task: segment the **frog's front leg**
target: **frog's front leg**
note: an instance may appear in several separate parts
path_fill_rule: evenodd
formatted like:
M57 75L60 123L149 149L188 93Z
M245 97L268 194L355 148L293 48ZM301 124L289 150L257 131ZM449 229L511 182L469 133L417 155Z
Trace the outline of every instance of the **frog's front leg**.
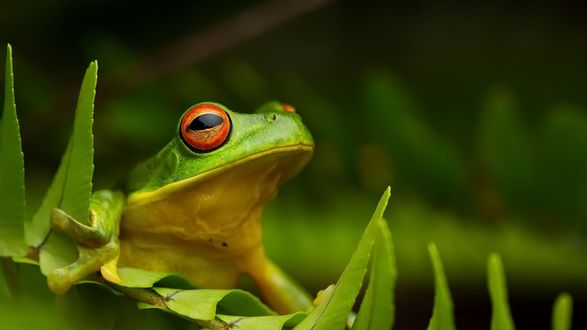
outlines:
M90 206L90 217L88 225L83 224L59 209L53 209L51 219L53 228L68 235L76 244L79 254L78 260L67 266L53 270L48 275L48 286L54 293L61 294L67 292L72 285L92 273L101 270L102 276L107 280L115 283L120 282L116 269L120 249L118 236L120 219L124 203L124 197L122 193L103 190L95 192L91 197Z

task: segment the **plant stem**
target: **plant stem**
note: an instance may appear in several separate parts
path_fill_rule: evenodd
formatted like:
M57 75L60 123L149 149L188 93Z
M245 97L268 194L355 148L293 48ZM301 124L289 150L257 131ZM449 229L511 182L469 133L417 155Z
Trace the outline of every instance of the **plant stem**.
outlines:
M120 292L125 296L134 300L140 302L155 306L162 310L175 314L167 305L164 297L163 297L151 289L141 288L132 288L116 285L108 282L101 278L101 281L115 290ZM205 329L216 330L226 330L230 329L230 325L218 319L210 320L201 320L186 318L190 321Z
M178 314L169 309L166 303L165 298L148 288L133 288L116 285L105 280L101 275L97 275L98 277L96 281L108 286L114 290L133 300L155 306L164 311L178 315ZM209 320L198 320L189 318L185 318L203 328L213 330L227 330L231 328L231 326L219 319ZM36 261L39 259L39 249L37 248L30 247L26 257ZM0 264L5 268L6 264L0 262Z

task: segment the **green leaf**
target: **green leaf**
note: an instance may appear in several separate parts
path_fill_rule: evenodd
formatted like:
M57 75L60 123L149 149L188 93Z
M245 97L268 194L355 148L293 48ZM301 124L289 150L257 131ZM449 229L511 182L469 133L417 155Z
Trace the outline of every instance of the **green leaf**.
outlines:
M139 269L122 267L124 268L118 268L118 274L121 280L119 285L132 288L149 288L170 274L165 273L155 272Z
M63 197L59 207L73 218L83 223L88 224L89 220L89 213L90 197L92 190L92 179L94 166L93 161L93 137L92 130L95 92L97 80L97 61L93 61L89 66L84 76L78 100L74 124L73 133L70 141L71 147L71 152L63 189Z
M194 287L189 282L179 275L175 274L155 272L140 269L123 267L124 268L118 268L118 274L121 280L121 282L117 285L133 288L151 288L157 283L160 285L171 285L175 288L186 289L190 289Z
M532 207L536 202L532 199L536 195L534 171L536 162L532 159L532 139L519 114L519 110L514 97L507 89L495 89L488 96L484 102L480 116L478 132L478 153L484 168L494 183L506 199L507 206L525 209Z
M24 158L21 147L20 129L16 111L12 62L12 50L9 44L7 48L5 78L5 86L3 115L0 144L0 256L24 256L27 252L27 246L24 239L25 189L24 184Z
M39 266L39 264L38 260L34 260L27 257L12 257L12 261L16 263L20 263L32 265L37 266Z
M214 320L219 309L224 314L228 314L246 316L267 316L275 314L256 297L247 292L240 290L223 290L207 289L187 290L163 288L152 288L159 294L164 297L168 308L174 312L187 317L198 320Z
M390 188L388 187L381 198L370 222L362 236L356 249L338 281L331 295L329 296L315 308L310 313L295 329L343 329L356 298L362 285L363 279L367 269L369 259L376 235L376 231L380 229L380 223L390 195Z
M69 162L71 146L71 141L67 147L65 152L62 157L60 165L42 201L41 205L27 225L25 234L27 243L31 246L37 247L46 240L51 227L50 214L52 209L58 206L62 197L64 184L67 170L67 165Z
M496 254L491 254L488 260L488 281L489 291L492 303L492 307L491 330L514 330L515 328L511 315L508 300L507 288L503 266L500 256Z
M566 105L558 105L547 117L541 129L540 140L540 158L536 162L538 170L536 178L538 185L540 212L547 212L558 218L564 223L573 224L573 229L582 229L583 233L587 233L587 206L585 202L587 198L587 153L587 118L585 109Z
M60 207L77 220L86 224L88 220L89 202L92 186L93 162L93 137L92 133L93 107L97 77L97 62L92 62L86 72L84 76L76 110L73 132L56 174L40 206L27 227L27 243L33 246L37 246L43 242L50 230L50 213L53 208Z
M552 318L552 330L571 330L572 308L572 297L566 293L561 293L557 298L554 304Z
M124 294L116 289L116 288L102 281L95 280L89 279L85 279L76 283L76 286L79 286L87 284L88 285L94 285L99 287L117 296L123 296Z
M397 272L391 234L386 222L381 218L377 222L377 226L372 265L368 286L357 316L356 320L353 325L353 329L391 329L394 322L394 312L393 295Z
M399 185L405 185L418 190L420 195L425 195L434 200L459 200L466 190L466 167L464 158L460 151L448 140L433 130L429 124L422 119L422 112L402 81L395 74L384 69L377 69L367 73L363 84L362 119L368 128L365 133L369 139L384 144L392 157L394 173L402 173L393 179Z
M55 269L64 267L72 263L77 259L78 255L76 247L72 240L63 234L55 232L53 232L43 244L40 253L39 260L41 272L45 275L47 275Z
M28 229L28 238L30 242L36 245L41 243L50 230L50 220L49 215L52 208L59 207L80 222L87 224L89 220L89 206L92 187L93 163L93 137L92 132L94 101L97 76L97 62L93 61L89 66L84 75L76 109L73 131L60 166L40 208L35 215ZM42 247L40 253L40 263L43 274L47 274L54 269L65 266L77 259L77 251L74 244L64 235L57 233L51 233Z
M434 271L435 287L435 298L433 314L427 329L430 330L453 330L455 327L453 316L453 304L447 281L443 270L443 266L436 245L431 242L428 246L430 256Z
M284 315L272 316L244 317L239 316L217 315L218 318L227 323L233 326L233 328L240 330L252 330L265 329L269 330L274 329L281 329L285 327L289 328L293 327L303 320L306 314L302 312Z

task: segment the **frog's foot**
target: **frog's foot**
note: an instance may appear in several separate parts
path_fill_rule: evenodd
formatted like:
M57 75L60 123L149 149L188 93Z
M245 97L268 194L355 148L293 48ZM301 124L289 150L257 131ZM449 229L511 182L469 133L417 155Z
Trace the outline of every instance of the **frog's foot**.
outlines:
M101 223L96 217L95 213L92 209L90 212L90 221L89 226L81 223L60 209L54 208L51 214L51 220L53 228L68 235L68 236L74 240L77 245L81 245L87 247L99 247L104 245L108 242L110 238L107 232L102 228Z
M76 283L82 279L108 265L114 264L114 270L108 266L108 276L103 277L111 282L120 282L116 269L116 262L118 258L119 248L118 242L111 242L100 248L89 248L78 246L79 256L75 262L67 266L53 270L48 275L47 281L50 289L57 294L64 294Z
M117 267L119 256L119 252L117 252L116 257L112 259L103 265L101 266L100 270L103 278L112 283L117 284L121 283L121 280L119 276L117 271Z
M274 264L263 256L261 265L257 267L255 272L249 272L249 274L258 285L262 293L264 298L271 308L281 314L287 314L299 311L309 311L314 307L312 300L307 292Z
M62 294L68 291L70 287L80 280L91 274L101 270L105 279L115 283L120 282L116 269L120 248L118 238L109 227L103 220L97 217L94 211L91 212L90 221L89 225L82 224L68 215L60 209L53 209L51 216L53 228L64 233L74 240L79 253L78 259L73 263L67 266L53 270L48 275L48 285L51 290L58 294Z
M330 285L324 289L319 291L313 301L314 306L317 306L323 302L330 298L330 297L334 292L335 287L336 289L336 285L332 284Z

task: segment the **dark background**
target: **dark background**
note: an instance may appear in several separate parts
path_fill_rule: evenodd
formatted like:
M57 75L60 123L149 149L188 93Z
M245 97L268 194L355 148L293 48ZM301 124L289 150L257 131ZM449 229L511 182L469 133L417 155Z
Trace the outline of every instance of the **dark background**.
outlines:
M518 329L548 329L552 302L560 291L570 292L575 300L575 329L586 327L587 286L586 239L587 227L587 23L581 2L484 2L464 4L420 1L384 5L376 2L314 1L262 1L218 2L206 1L142 2L50 0L38 1L0 2L0 44L11 43L14 50L16 101L23 135L29 204L33 211L59 162L71 128L77 92L86 65L95 58L100 62L95 115L96 189L110 186L140 160L153 154L173 136L179 115L191 104L206 100L217 101L238 112L250 112L267 100L278 99L294 105L317 140L314 160L300 176L284 186L265 214L267 253L313 292L335 281L348 260L381 192L390 184L393 197L386 217L391 226L398 262L397 329L425 328L432 311L433 283L426 248L427 241L437 242L454 298L457 326L462 329L488 327L490 306L485 284L485 263L489 251L502 254L509 283L512 313Z

